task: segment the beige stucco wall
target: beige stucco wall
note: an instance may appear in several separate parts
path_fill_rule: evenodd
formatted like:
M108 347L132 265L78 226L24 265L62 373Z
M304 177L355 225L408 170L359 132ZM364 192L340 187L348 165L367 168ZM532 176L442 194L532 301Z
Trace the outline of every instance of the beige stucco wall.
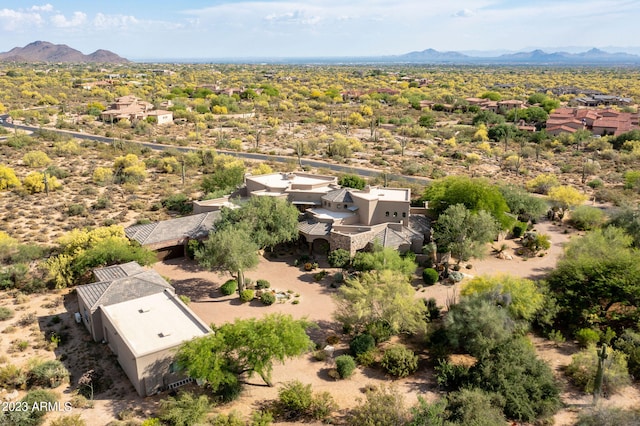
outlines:
M117 356L118 361L125 373L140 396L146 396L145 390L143 388L138 372L135 355L130 351L127 345L101 309L99 311L103 317L103 328L105 332L104 338L112 352Z

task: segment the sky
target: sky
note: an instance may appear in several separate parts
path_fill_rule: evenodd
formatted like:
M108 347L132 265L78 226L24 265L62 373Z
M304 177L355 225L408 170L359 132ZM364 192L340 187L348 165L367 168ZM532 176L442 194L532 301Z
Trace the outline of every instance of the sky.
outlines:
M160 59L352 57L394 55L431 48L441 51L519 51L537 48L553 51L558 47L608 48L612 46L640 47L640 0L295 0L117 0L103 1L67 0L33 3L28 0L3 0L0 4L0 52L38 40L67 45L88 54L98 49L106 49L132 60Z

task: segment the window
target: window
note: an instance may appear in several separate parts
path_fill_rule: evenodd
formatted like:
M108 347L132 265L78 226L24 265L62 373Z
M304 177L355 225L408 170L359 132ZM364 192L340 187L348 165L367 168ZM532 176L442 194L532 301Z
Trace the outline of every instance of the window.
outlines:
M385 212L385 216L388 217L389 217L389 212L387 212L389 211Z
M348 205L346 204L344 204L344 209L347 209L348 207Z
M394 218L398 216L398 213L396 212L394 212L393 215Z
M405 218L406 218L406 212L402 212L402 217Z
M337 204L337 208L340 209L341 209L341 205Z

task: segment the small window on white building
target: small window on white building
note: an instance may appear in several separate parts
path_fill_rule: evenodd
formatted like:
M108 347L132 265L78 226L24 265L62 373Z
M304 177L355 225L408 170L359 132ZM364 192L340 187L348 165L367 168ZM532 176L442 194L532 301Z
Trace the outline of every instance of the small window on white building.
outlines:
M395 211L393 214L393 217L397 217L398 215L397 211L396 213Z
M386 213L385 211L385 216L388 217L390 216L388 215L390 215L388 211Z

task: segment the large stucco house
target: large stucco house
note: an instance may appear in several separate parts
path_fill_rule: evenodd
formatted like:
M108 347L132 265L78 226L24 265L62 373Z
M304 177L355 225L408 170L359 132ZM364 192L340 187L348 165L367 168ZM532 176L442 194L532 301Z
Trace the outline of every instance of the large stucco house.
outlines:
M149 117L155 118L157 124L167 124L173 122L173 113L170 111L154 109L154 105L131 95L127 95L116 99L114 103L106 110L101 113L101 118L103 122L112 123L122 119L127 119L132 122L145 119Z
M155 271L146 269L134 262L94 270L96 282L77 287L79 311L82 321L95 341L107 344L140 396L152 395L161 391L175 388L191 380L178 373L173 358L176 350L183 342L209 334L212 330L188 308L177 296L172 287Z
M247 176L245 180L245 196L269 196L287 199L305 213L299 224L299 231L309 244L310 249L321 252L340 248L348 250L353 256L357 250L365 249L376 243L403 251L412 250L419 253L430 228L423 210L410 207L411 193L409 188L382 188L368 186L362 190L339 187L336 177L301 173L273 173L263 175ZM205 211L209 208L214 209L214 203L196 205L197 211Z

